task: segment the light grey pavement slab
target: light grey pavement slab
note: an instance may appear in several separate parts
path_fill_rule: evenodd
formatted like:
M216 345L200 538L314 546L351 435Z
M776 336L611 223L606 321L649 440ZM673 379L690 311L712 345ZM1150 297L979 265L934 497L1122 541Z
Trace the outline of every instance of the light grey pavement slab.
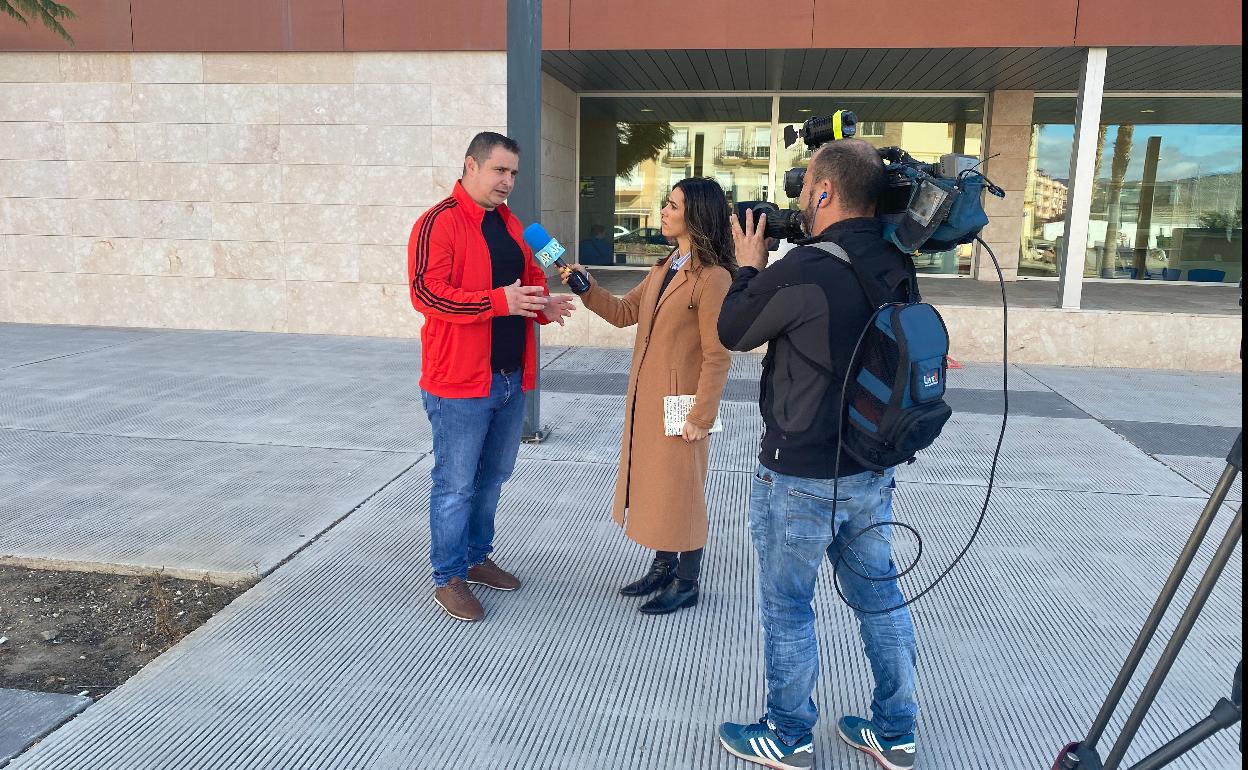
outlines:
M1199 373L1134 369L1101 369L1024 366L1026 372L1065 397L1097 419L1238 427L1242 425L1242 376L1238 374Z
M745 766L719 750L713 732L720 719L753 720L763 709L763 677L745 509L751 475L715 471L709 485L712 526L700 606L664 619L643 617L615 589L645 567L647 555L622 537L606 515L611 467L601 464L523 460L503 498L497 558L527 581L514 595L480 591L489 617L479 626L454 623L430 602L424 521L429 464L427 459L157 662L14 764L22 770L189 768L618 768L735 770ZM1001 490L977 548L948 584L915 609L920 638L921 749L925 768L1042 768L1062 741L1080 732L1091 718L1172 555L1199 506L1194 500L1036 490ZM1182 657L1132 757L1166 737L1175 725L1196 721L1226 687L1238 651L1238 560ZM817 607L823 677L814 697L825 718L814 735L821 767L869 768L833 737L832 716L868 707L869 675L851 613L837 602L826 569L818 585ZM970 532L979 488L903 483L898 494L899 516L925 532L933 561L918 578L925 581ZM1239 767L1233 737L1224 734L1174 766L1189 770Z
M92 703L88 697L34 692L0 688L0 767L4 767L12 757L16 756L40 739L79 713Z
M103 565L131 570L166 569L169 574L194 578L205 573L224 580L254 579L270 570L419 459L421 455L393 453L138 439L0 429L0 562L33 565Z
M178 332L0 373L0 427L152 438L423 452L431 447L430 433L418 400L419 356L415 342L291 335Z
M542 415L555 431L545 444L522 447L516 474L503 493L497 557L527 582L517 594L481 593L490 618L473 627L449 620L431 602L428 561L428 429L417 395L418 351L409 341L196 332L161 332L108 346L85 331L53 359L0 371L0 487L0 539L19 521L29 540L125 559L124 525L154 534L131 547L192 560L274 559L279 566L206 625L13 764L22 769L321 768L742 768L715 745L717 721L756 719L763 707L763 677L746 510L761 421L749 400L724 403L725 432L713 438L708 496L712 524L700 606L669 618L643 618L615 590L645 567L649 558L609 521L623 398L570 390L543 394ZM921 768L1047 768L1060 744L1085 730L1201 508L1215 459L1150 453L1102 423L1120 420L1092 395L1117 386L1119 370L1013 370L1010 385L1032 411L1071 417L1013 416L984 530L960 569L914 609L920 637ZM913 593L937 574L967 541L979 512L1001 417L991 414L995 373L977 366L951 372L950 383L966 403L933 450L899 472L898 517L921 530L926 556L905 587ZM1236 554L1142 732L1133 758L1200 718L1225 691L1241 651L1242 559ZM825 568L817 596L823 677L815 698L825 718L815 736L821 767L869 768L833 738L833 716L867 708L869 676L851 613L837 601ZM621 362L620 352L557 347L543 352L545 365L579 383ZM1189 770L1240 767L1234 739L1227 733L1173 766ZM1154 386L1197 394L1210 385L1198 377L1131 385L1138 399ZM757 377L758 356L734 360L735 381ZM899 528L896 555L904 564L917 549ZM0 346L16 331L0 324Z
M110 329L87 327L6 324L0 326L0 370L103 349L157 336L164 332L142 330Z

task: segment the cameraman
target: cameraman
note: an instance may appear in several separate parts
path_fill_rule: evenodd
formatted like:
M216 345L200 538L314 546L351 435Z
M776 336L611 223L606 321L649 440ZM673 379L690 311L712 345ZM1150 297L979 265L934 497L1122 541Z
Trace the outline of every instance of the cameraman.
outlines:
M832 516L842 387L859 334L874 312L848 263L813 245L799 245L767 268L765 217L746 216L744 227L735 217L732 224L740 270L723 304L717 328L723 345L742 352L768 344L759 396L765 431L751 496L750 529L758 560L758 602L763 631L767 688L766 713L762 721L749 725L726 723L719 728L720 741L731 754L775 768L811 768L814 763L812 731L819 716L812 697L820 669L812 603L817 575L823 559L843 560L838 574L846 597L856 606L883 609L904 601L895 580L879 580L896 574L891 551L891 527L868 527L892 520L893 469L874 473L842 455L839 470L839 498ZM874 204L886 188L885 168L876 149L862 140L844 139L824 144L810 158L800 199L806 231L818 235L805 242L835 242L880 282L883 296L905 300L904 280L914 275L905 255L884 239ZM840 738L891 770L914 767L916 643L911 614L904 608L885 614L858 614L860 632L875 681L871 720L846 715L838 723Z

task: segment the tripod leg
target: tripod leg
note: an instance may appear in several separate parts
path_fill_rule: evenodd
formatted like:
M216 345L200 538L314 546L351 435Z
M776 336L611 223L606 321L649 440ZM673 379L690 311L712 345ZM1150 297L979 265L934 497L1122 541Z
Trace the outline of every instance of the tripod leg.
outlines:
M1138 636L1082 745L1095 748L1109 723L1160 624L1226 497L1242 465L1236 453L1242 442L1242 430L1225 470L1210 497Z
M1158 770L1172 762L1221 730L1227 729L1242 721L1242 709L1226 699L1222 699L1215 706L1211 714L1199 723L1183 733L1131 768L1131 770Z
M1217 549L1205 574L1198 585L1188 607L1182 616L1174 633L1167 644L1153 673L1148 680L1140 697L1127 720L1119 737L1104 764L1105 770L1115 770L1119 767L1128 748L1165 680L1203 607L1222 573L1242 535L1242 503L1231 524Z

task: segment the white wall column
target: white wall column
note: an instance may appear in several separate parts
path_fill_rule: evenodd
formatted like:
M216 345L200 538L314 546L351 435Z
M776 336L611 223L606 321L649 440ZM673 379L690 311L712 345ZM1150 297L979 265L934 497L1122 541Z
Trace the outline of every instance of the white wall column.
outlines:
M1105 82L1107 55L1107 48L1088 48L1085 52L1076 109L1076 119L1069 177L1069 200L1064 226L1063 246L1059 264L1059 286L1058 307L1065 309L1078 309L1081 305L1081 297L1086 258L1088 227L1094 181L1095 158Z

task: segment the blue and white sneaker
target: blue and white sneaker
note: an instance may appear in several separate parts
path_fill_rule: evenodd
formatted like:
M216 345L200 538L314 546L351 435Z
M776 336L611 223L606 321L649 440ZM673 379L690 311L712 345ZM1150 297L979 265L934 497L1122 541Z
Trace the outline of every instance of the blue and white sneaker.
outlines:
M871 721L852 716L845 716L838 721L838 732L842 740L850 746L871 756L886 770L911 770L915 765L916 747L913 733L892 739L882 738Z
M776 770L809 770L814 767L814 750L812 737L807 735L794 745L784 743L769 722L764 717L760 722L746 725L727 723L720 724L718 732L721 743L726 750L738 758Z

